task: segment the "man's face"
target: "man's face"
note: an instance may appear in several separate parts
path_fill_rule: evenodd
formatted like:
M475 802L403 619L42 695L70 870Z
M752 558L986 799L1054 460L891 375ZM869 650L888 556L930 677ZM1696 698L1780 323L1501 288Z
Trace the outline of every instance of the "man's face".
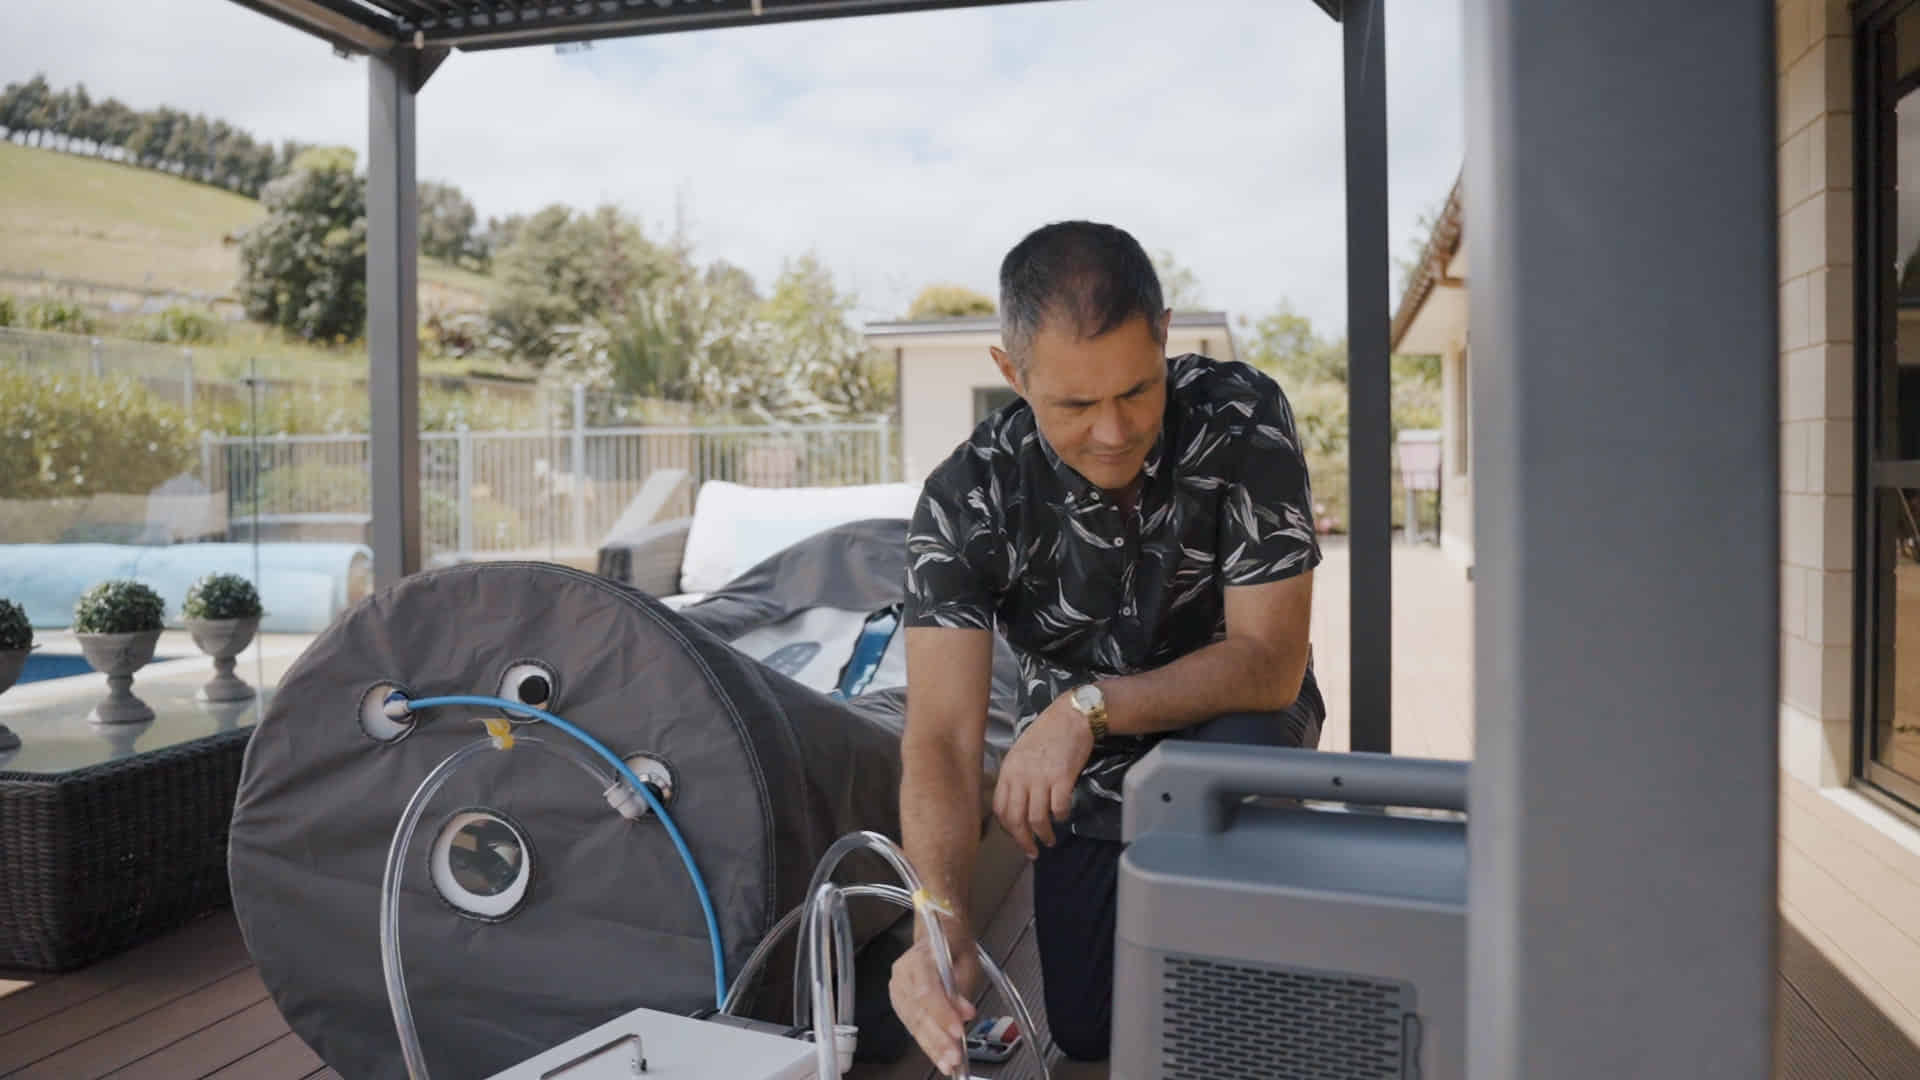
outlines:
M1098 338L1084 339L1047 321L1035 336L1026 372L1021 376L1003 349L991 350L1009 384L1028 401L1042 435L1067 464L1095 486L1115 492L1127 488L1139 474L1160 432L1165 407L1167 366L1162 340L1146 318L1136 317ZM1163 335L1168 314L1162 313L1160 329Z

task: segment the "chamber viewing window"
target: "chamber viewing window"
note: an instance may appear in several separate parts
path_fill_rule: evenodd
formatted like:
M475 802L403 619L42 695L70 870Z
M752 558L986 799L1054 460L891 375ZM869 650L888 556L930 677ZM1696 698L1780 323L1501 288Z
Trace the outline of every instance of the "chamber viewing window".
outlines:
M431 855L431 878L440 896L463 915L483 921L501 921L515 913L526 898L533 873L531 850L521 829L501 812L487 809L465 810L450 817L437 833Z
M513 662L502 675L496 696L511 701L515 701L547 711L553 711L553 703L558 694L559 682L557 674L551 666L539 660L524 659ZM512 717L524 721L526 717Z

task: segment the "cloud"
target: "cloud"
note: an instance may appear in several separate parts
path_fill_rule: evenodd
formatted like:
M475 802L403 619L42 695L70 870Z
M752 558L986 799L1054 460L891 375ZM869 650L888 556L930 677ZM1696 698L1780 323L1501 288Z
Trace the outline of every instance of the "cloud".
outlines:
M1340 28L1306 0L1254 5L1241 0L1077 0L622 39L564 55L542 48L453 55L418 99L419 175L459 183L485 215L614 201L664 229L684 206L700 255L739 263L766 283L786 258L814 249L861 298L864 316L896 315L922 284L951 279L991 293L1000 254L1035 224L1072 215L1115 221L1196 271L1209 304L1256 317L1284 300L1336 333L1346 324ZM38 10L33 28L0 40L0 79L36 72L144 107L168 104L227 119L260 136L344 143L366 152L365 62L334 57L326 45L234 4L76 0ZM1416 215L1442 199L1463 156L1458 0L1388 6L1390 234L1396 256L1411 246Z

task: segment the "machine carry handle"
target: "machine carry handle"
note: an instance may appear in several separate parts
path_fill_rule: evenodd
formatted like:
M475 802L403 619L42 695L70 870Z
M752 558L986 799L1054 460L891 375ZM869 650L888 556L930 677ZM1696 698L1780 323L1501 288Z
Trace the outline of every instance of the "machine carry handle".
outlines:
M1366 753L1339 753L1287 747L1267 747L1165 739L1129 770L1123 788L1123 836L1128 841L1145 832L1217 833L1227 827L1231 806L1249 796L1293 798L1361 804L1466 811L1469 769L1466 762Z

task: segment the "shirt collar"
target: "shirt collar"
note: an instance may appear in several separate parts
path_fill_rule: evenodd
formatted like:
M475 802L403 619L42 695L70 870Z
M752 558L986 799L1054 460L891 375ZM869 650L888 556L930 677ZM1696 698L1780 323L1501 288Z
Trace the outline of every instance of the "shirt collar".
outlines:
M1105 493L1087 480L1060 457L1036 424L1035 436L1051 469L1074 501L1092 502L1105 498ZM1172 412L1171 401L1155 442L1143 462L1142 496L1151 488L1163 468L1168 436L1168 422Z

